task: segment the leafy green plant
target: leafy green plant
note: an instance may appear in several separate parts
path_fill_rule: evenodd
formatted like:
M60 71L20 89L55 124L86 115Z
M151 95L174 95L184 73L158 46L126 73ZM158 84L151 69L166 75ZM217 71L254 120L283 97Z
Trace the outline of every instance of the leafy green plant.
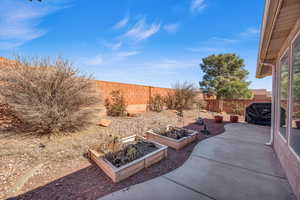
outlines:
M96 150L101 153L105 154L111 152L115 152L120 151L123 147L123 145L121 141L120 142L120 137L113 134L103 134L103 142L99 145L97 145Z
M160 94L156 94L154 97L150 97L149 101L147 107L148 105L148 110L157 112L161 112L163 110L164 104L164 99Z
M157 148L153 143L144 141L142 140L137 140L133 143L129 144L124 144L123 148L118 151L114 152L110 152L106 154L105 153L105 158L114 165L114 166L119 167L126 164L131 162L143 156L156 150Z
M108 97L105 101L105 105L108 117L109 116L126 116L127 113L126 108L127 107L126 104L125 99L123 95L120 90L115 90L111 92L111 96L110 100Z

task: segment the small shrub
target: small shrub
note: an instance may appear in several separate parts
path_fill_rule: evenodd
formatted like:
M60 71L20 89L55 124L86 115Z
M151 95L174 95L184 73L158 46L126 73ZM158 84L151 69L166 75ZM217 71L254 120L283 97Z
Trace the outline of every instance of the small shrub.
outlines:
M236 103L232 103L231 105L232 109L232 114L237 115L243 115L244 113L244 109L243 105L237 102Z
M154 97L150 97L150 99L148 103L148 110L156 112L161 112L163 109L164 105L164 101L163 97L159 94L156 94Z
M127 112L126 111L126 106L125 99L123 95L120 90L116 90L111 92L111 97L109 100L108 97L105 101L105 105L108 117L109 116L126 116Z
M17 61L13 64L0 69L0 95L4 97L5 102L12 106L16 113L18 118L28 126L29 130L35 132L43 134L50 134L60 132L72 132L83 128L93 123L94 115L97 110L89 108L100 100L95 90L94 83L89 76L80 75L78 70L74 69L71 63L65 60L59 58L55 60L35 58L37 59L27 58L21 59L17 57Z
M197 96L196 90L193 85L194 84L189 84L187 82L183 83L178 83L173 86L174 92L167 95L165 99L165 103L168 109L174 109L180 112L185 109L191 109L195 101L196 94Z
M165 97L164 100L165 104L168 110L169 109L176 109L176 99L174 93L169 92Z
M115 152L120 151L123 147L123 145L121 141L120 140L119 136L113 135L112 134L106 135L104 133L103 140L104 142L100 144L96 150L104 154L111 152Z
M195 103L197 107L197 108L200 112L200 110L205 110L207 107L207 102L204 100L202 99L195 102Z

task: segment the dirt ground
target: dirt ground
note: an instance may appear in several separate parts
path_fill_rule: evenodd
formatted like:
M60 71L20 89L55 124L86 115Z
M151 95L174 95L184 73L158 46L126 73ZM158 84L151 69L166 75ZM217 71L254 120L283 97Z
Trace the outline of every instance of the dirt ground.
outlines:
M0 199L5 199L11 197L16 197L12 199L95 199L109 193L150 179L168 172L182 165L189 155L196 143L192 144L178 152L170 149L168 153L168 158L118 184L113 184L106 175L83 156L86 152L88 148L97 146L104 139L104 135L115 133L122 136L144 133L147 129L169 125L186 126L191 129L200 130L203 128L192 123L200 116L207 119L208 128L214 135L222 133L224 130L223 124L217 124L212 120L215 113L205 112L199 112L194 110L184 111L184 120L179 120L175 113L171 111L164 111L160 113L147 112L138 117L130 118L111 118L112 124L108 127L93 127L89 130L82 132L64 136L55 136L49 140L47 137L38 137L19 135L15 135L11 133L0 133ZM230 116L224 115L225 122Z

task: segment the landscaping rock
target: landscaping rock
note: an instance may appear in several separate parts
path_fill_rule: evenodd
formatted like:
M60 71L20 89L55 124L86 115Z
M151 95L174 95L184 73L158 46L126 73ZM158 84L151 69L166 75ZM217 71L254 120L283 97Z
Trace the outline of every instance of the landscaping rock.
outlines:
M175 110L168 110L174 113L177 113L179 111Z
M144 112L142 111L128 111L127 114L128 117L137 117L142 116L140 115Z
M111 120L107 119L101 119L99 123L97 124L100 126L107 127L113 122Z

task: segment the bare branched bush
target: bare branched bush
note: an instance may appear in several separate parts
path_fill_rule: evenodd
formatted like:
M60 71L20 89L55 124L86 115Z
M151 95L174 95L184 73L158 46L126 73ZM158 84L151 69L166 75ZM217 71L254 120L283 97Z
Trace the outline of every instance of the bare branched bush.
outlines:
M160 94L156 94L156 95L150 97L147 107L148 107L148 110L156 112L161 112L163 110L164 104L164 99Z
M176 105L175 107L176 101L174 93L168 92L169 93L165 96L164 101L167 108L168 109L175 109Z
M126 116L127 113L126 108L127 107L126 104L125 99L123 95L120 90L115 90L111 92L111 96L110 100L108 97L105 101L105 103L106 111L108 116Z
M173 86L174 92L167 95L165 99L165 103L168 109L174 109L180 111L180 112L185 109L191 109L195 101L195 98L197 94L195 87L193 85L186 82L182 83L177 83Z
M80 130L92 123L94 119L94 114L98 111L90 108L101 100L96 92L95 85L90 76L81 75L78 70L74 69L71 63L60 58L54 60L37 58L22 58L17 57L17 62L11 65L0 69L0 95L4 97L5 102L14 108L19 119L23 121L31 131L43 134L50 134L61 132L71 132Z
M207 107L207 102L203 99L199 99L201 100L196 100L195 103L198 110L205 110Z

